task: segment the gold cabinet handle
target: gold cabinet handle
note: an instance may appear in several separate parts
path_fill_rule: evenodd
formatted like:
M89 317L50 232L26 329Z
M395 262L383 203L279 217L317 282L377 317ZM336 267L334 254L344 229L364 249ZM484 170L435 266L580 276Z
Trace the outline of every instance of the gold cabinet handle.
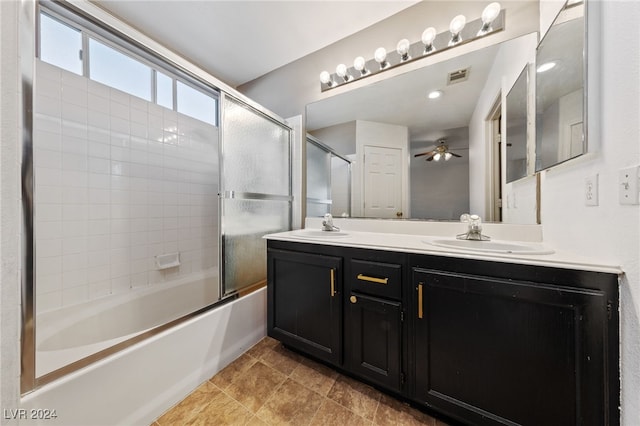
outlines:
M362 274L358 274L357 277L358 280L366 281L371 282L382 284L388 284L388 278L379 278L367 276Z
M330 271L330 275L331 293L331 297L334 297L336 292L335 291L335 269L332 268Z
M418 288L417 286L418 294L418 318L421 319L423 318L423 283L419 283Z

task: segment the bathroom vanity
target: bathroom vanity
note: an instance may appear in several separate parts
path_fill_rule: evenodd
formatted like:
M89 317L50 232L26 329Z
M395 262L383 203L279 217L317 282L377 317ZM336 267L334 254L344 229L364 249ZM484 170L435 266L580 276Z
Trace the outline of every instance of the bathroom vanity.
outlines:
M268 236L268 335L295 349L388 392L468 424L544 424L619 425L618 272L615 267L581 265L564 259L562 254L536 255L483 254L434 246L420 236L349 232L339 236L325 236L307 231L295 231Z

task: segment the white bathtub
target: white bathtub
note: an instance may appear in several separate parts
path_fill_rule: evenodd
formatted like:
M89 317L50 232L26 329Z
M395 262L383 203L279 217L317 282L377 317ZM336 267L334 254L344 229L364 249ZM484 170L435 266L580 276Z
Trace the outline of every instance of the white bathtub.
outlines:
M208 311L50 383L23 397L20 409L56 409L57 418L53 420L29 419L19 424L74 425L149 425L156 418L202 383L231 362L266 335L266 287L248 295Z
M197 274L192 274L176 280L129 292L106 297L42 314L36 317L36 378L161 325L181 317L217 301L219 297L218 270L210 270Z

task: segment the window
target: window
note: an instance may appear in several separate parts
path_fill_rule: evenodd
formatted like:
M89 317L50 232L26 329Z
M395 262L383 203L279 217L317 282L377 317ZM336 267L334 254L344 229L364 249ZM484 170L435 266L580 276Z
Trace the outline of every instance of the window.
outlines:
M126 42L75 15L59 12L64 18L57 19L57 13L47 7L48 13L40 12L39 44L40 59L51 64L140 98L216 126L218 111L218 98L214 90L198 89L196 83L189 84L185 82L196 82L193 78L162 63L161 59ZM89 51L83 54L83 45ZM102 40L107 40L109 44L99 40L98 34Z
M79 75L83 75L83 65L81 57L82 47L82 34L80 31L52 18L46 14L40 13L40 58L44 61Z
M181 113L211 124L216 125L217 110L216 100L200 91L193 88L179 81L177 83L177 111Z
M94 39L89 39L89 45L90 57L89 78L96 81L151 102L152 77L151 68L136 60Z
M173 79L170 77L162 73L156 71L156 103L159 105L169 109L173 109Z

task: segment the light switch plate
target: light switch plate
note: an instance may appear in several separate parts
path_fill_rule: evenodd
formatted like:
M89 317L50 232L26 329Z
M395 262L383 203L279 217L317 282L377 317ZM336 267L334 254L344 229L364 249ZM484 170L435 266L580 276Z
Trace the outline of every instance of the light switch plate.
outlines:
M598 185L598 174L590 176L585 179L585 205L590 206L598 206L599 202Z
M619 200L620 204L633 205L639 204L639 190L640 186L639 182L640 176L639 172L640 166L637 166L620 170L619 175L619 188L618 186L619 194Z

